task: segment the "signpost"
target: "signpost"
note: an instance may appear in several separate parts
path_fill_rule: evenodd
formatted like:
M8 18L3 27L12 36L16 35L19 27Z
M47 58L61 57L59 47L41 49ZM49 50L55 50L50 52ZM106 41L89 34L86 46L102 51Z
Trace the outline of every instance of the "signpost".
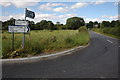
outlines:
M22 20L16 20L15 23L15 25L23 25L28 26L28 21Z
M30 30L30 28L26 26L8 26L8 30L10 31L7 31L12 33L12 51L14 51L14 33L28 33Z
M34 19L35 15L35 13L29 10L28 11L26 7L25 10L25 20L26 22L26 17L28 17ZM22 47L24 50L25 38L25 31L23 34Z
M26 22L26 17L28 17L34 19L35 15L35 13L29 10L28 11L26 7L25 12L25 20L16 20L15 22L15 26L8 26L8 32L11 32L12 34L12 49L14 52L14 33L23 33L22 46L23 50L24 49L25 39L25 33L28 33L30 30L31 29L27 26L29 25L27 20Z
M14 51L14 30L12 33L12 51Z
M25 26L8 26L9 32L20 33L28 33L30 31L29 27Z

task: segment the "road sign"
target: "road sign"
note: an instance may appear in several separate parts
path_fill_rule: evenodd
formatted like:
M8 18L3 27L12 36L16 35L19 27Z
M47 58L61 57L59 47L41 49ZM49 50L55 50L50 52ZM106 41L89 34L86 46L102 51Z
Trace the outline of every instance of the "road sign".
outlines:
M9 26L9 32L20 33L26 33L30 31L30 28L25 26Z
M28 26L28 21L22 20L15 20L15 25L24 25Z

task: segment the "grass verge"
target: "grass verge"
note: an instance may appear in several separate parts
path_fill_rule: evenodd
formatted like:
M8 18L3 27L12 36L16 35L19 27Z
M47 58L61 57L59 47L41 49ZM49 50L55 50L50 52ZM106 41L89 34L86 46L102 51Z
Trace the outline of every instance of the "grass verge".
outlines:
M108 36L113 38L120 39L120 37L118 31L115 31L117 32L113 34L113 32L112 31L108 33L109 32L104 32L107 31L111 31L106 29L94 28L96 29L91 29L94 31L101 34Z
M2 53L3 57L1 58L16 58L32 56L36 55L40 55L42 53L52 53L52 52L64 50L79 46L83 45L87 45L89 41L90 37L86 27L80 27L79 30L50 30L51 31L47 30L41 30L31 31L30 33L26 34L25 44L25 48L23 49L21 48L22 38L23 34L15 34L15 41L14 50L13 52L11 48L12 44L12 34L11 34L7 32L3 32L2 37L2 44L3 42L2 49Z

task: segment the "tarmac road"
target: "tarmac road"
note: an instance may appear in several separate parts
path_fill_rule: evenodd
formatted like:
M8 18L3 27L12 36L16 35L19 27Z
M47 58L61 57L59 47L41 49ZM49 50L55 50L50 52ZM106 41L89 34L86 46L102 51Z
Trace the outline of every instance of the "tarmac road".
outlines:
M2 77L5 78L117 78L118 76L118 48L120 48L120 45L118 45L118 40L90 31L89 32L91 36L90 46L89 44L89 46L81 50L78 50L72 53L73 54L66 55L51 59L45 60L41 60L32 62L22 63L3 63L2 66Z

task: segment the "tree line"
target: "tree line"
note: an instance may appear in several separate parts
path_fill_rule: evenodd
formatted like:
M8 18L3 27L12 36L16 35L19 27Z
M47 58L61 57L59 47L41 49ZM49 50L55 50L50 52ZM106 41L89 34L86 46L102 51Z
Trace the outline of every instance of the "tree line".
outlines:
M80 17L70 17L72 18L68 18L66 21L66 24L65 25L60 23L61 22L56 22L56 23L55 25L52 21L42 20L41 21L36 23L32 21L27 20L29 23L28 27L29 26L31 30L55 30L66 29L70 29L75 30L82 26L86 26L86 27L91 29L92 28L98 28L113 27L120 27L120 21L118 20L114 20L110 22L111 21L103 21L100 23L96 21L95 22L91 21L88 22L90 23L85 23L84 19ZM14 22L15 24L15 19L14 18L10 18L12 19L2 22L1 20L0 22L2 25L2 30L8 30L8 26L11 25L15 25Z
M87 28L105 28L109 27L113 28L116 27L120 27L120 21L118 20L112 20L114 21L109 22L111 21L103 21L100 23L96 22L98 21L93 22L91 21L88 23L86 23Z

